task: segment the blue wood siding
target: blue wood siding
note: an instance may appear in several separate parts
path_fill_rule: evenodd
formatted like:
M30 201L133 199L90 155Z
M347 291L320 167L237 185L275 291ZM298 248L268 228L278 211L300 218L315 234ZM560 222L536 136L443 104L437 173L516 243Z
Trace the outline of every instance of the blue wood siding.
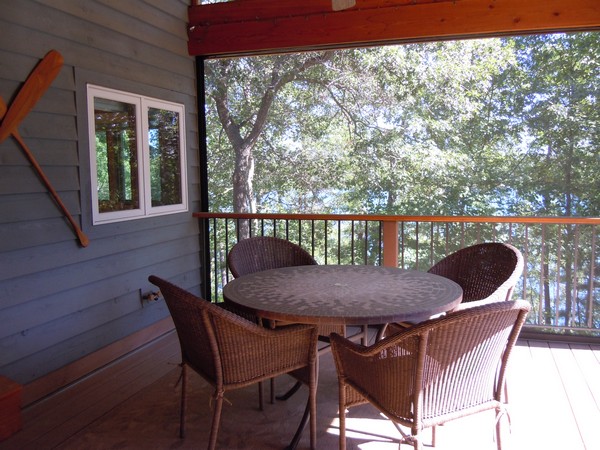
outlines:
M0 144L0 374L25 384L163 319L169 314L163 301L143 303L140 295L154 288L146 280L153 273L173 280L194 291L200 291L200 257L198 222L192 218L191 212L199 209L198 143L195 67L194 58L188 55L186 30L188 1L182 0L129 0L122 2L107 0L3 0L0 9L0 94L8 105L33 68L49 50L55 49L64 56L64 65L51 87L19 126L18 130L73 216L91 240L87 248L80 247L74 233L14 140L10 138ZM91 226L90 188L85 86L89 82L184 104L186 109L186 138L190 212L98 226Z

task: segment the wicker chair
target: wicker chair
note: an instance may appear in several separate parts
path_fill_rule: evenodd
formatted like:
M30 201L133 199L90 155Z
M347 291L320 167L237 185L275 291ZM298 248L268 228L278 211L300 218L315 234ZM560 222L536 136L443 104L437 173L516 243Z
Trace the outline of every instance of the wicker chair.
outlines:
M259 236L241 240L232 247L227 257L227 263L230 271L235 278L251 273L284 267L307 265L316 265L317 263L311 255L300 246L284 239L274 237L262 236Z
M182 360L182 389L180 425L180 437L185 437L185 427L187 367L191 368L213 386L215 402L208 449L214 449L216 445L224 395L226 391L241 388L278 375L288 373L309 386L310 434L311 448L316 448L316 413L317 359L316 352L317 334L316 327L308 325L293 325L272 330L258 325L198 297L156 276L150 276L149 281L159 287L168 307L176 327L181 348Z
M462 303L477 302L477 305L499 301L510 300L515 286L523 271L524 264L521 252L513 246L508 244L492 242L479 244L464 248L449 255L430 268L427 272L438 275L452 280L461 286L463 290L463 298Z
M511 299L514 288L523 271L524 264L521 252L513 246L508 244L492 242L478 244L461 249L447 256L430 268L427 272L445 277L459 284L463 290L463 298L461 304L454 310L459 310L488 303L507 300ZM389 324L383 333L388 336L414 324L428 319L430 317L423 317L410 322Z
M412 444L415 449L422 449L421 432L433 426L433 446L435 446L435 426L465 416L488 410L496 410L496 438L498 449L501 449L501 415L507 411L502 396L509 356L530 308L529 303L520 301L497 302L449 313L445 316L423 322L380 341L369 347L359 346L338 335L332 335L332 349L339 380L340 450L346 449L346 408L369 402L390 419L401 432L401 442ZM410 428L410 433L402 432L400 425Z
M230 271L235 278L248 274L277 268L306 265L316 265L317 263L313 257L299 245L281 238L261 236L241 240L233 246L228 255L227 262ZM327 343L328 345L320 349L320 353L329 350L329 335L334 332L354 339L361 339L365 343L367 327L363 327L359 332L348 336L345 325L318 325L319 341Z

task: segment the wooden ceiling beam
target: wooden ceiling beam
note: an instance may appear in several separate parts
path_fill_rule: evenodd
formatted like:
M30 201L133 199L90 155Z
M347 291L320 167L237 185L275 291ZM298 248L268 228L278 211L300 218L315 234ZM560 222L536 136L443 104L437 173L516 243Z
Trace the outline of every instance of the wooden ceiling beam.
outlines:
M189 10L189 23L194 23L206 21L211 24L223 23L244 22L251 20L265 20L279 18L304 17L319 14L332 13L332 0L306 0L302 1L294 0L236 0L227 2L192 6ZM452 2L456 0L357 0L354 9L366 10L411 4L417 4L443 2Z
M191 55L211 57L310 50L314 49L337 48L492 35L512 35L525 33L600 29L600 0L357 0L354 7L340 11L332 11L331 0L294 1L290 0L238 0L232 2L189 6L188 50Z

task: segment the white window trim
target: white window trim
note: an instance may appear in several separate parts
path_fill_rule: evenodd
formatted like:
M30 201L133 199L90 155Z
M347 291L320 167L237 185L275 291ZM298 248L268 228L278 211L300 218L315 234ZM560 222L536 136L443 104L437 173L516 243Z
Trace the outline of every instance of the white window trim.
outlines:
M92 224L96 225L184 212L188 212L188 192L185 132L185 105L90 84L87 84L88 130L90 146L90 174L92 205ZM100 213L99 208L97 185L97 170L95 128L94 97L99 97L134 104L137 119L136 123L137 145L138 158L139 197L139 209L107 212ZM181 192L182 202L178 204L153 207L151 200L150 157L148 137L148 111L149 107L178 112L180 119L180 158Z

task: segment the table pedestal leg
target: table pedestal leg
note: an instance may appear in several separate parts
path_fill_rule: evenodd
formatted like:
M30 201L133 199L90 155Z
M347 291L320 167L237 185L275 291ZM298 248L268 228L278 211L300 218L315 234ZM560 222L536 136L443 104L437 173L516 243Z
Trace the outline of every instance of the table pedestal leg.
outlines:
M301 437L303 431L308 421L310 413L310 403L308 400L300 423L298 428L291 442L286 448L286 450L295 450L298 444Z
M301 381L297 381L295 385L290 388L287 392L282 395L276 396L276 399L279 400L283 401L287 400L299 390L302 385Z

